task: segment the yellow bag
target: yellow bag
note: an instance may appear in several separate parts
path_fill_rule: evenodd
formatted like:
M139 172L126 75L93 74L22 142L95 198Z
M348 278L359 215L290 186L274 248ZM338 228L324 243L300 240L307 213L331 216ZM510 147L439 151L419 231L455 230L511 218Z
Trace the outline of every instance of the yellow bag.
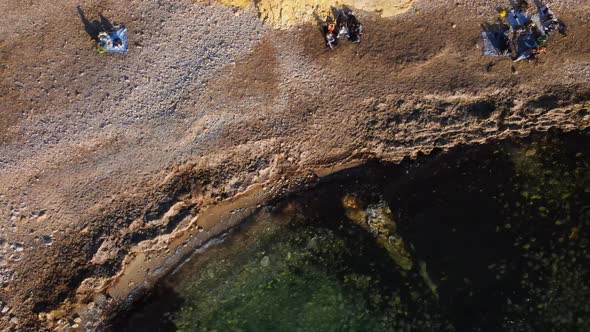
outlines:
M106 47L100 44L99 44L97 48L97 50L99 54L103 54L106 53L107 50Z

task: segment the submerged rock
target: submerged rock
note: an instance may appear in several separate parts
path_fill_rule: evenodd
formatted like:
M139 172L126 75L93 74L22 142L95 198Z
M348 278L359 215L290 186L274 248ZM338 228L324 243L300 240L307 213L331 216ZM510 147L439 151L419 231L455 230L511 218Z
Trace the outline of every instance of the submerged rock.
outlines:
M269 256L264 256L261 260L260 262L262 267L268 267L270 264L270 260Z
M362 206L363 204L360 198L356 195L350 194L345 194L342 199L342 206L344 207L346 216L351 220L358 224L364 228L368 228L365 222L366 218L366 213Z
M419 274L432 293L436 299L439 299L438 288L438 287L434 282L430 276L427 269L426 262L420 260L419 265Z
M411 270L413 265L412 258L403 239L397 232L397 226L394 219L393 214L386 202L382 200L376 204L370 204L363 208L363 202L357 195L347 194L342 199L342 204L345 209L345 213L348 218L362 227L371 233L379 244L387 251L389 255L395 262L399 268L406 271Z

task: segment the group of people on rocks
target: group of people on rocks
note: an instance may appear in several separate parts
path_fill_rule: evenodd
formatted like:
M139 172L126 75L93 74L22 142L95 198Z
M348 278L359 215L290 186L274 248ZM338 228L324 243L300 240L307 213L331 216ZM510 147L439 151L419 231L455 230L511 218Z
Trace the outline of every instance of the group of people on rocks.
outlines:
M363 27L359 22L353 12L347 9L337 10L336 20L328 23L324 26L324 30L327 46L332 49L337 46L339 39L346 39L354 43L360 43Z
M484 39L484 54L494 56L511 56L514 62L525 60L530 61L545 53L548 38L556 31L565 35L566 31L565 25L555 17L554 13L549 7L549 1L543 2L539 0L535 1L537 10L536 14L527 0L520 0L516 2L513 2L514 6L510 11L505 10L501 10L499 15L501 23L506 18L508 25L501 24L502 27L501 31L492 33L484 31L483 35ZM489 52L486 54L486 46L496 48L497 52ZM488 41L492 40L486 45L486 37Z

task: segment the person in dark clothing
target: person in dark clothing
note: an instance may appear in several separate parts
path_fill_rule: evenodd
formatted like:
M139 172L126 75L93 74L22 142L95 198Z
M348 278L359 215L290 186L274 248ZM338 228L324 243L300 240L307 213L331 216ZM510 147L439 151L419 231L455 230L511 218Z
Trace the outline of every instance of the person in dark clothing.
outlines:
M362 26L352 12L347 13L347 25L349 34L349 38L352 42L356 43L360 43L361 39L362 31L363 27Z

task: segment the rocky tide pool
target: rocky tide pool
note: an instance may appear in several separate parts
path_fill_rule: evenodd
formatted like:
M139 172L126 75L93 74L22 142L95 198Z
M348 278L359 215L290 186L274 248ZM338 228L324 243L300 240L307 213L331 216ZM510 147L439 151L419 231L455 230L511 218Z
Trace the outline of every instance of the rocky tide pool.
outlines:
M165 278L132 312L121 314L113 324L113 330L209 331L590 331L590 256L588 231L590 224L590 131L569 133L547 133L522 139L461 148L445 153L436 153L397 165L369 164L329 176L312 190L294 194L261 209L238 227L222 237L211 241L172 274Z

